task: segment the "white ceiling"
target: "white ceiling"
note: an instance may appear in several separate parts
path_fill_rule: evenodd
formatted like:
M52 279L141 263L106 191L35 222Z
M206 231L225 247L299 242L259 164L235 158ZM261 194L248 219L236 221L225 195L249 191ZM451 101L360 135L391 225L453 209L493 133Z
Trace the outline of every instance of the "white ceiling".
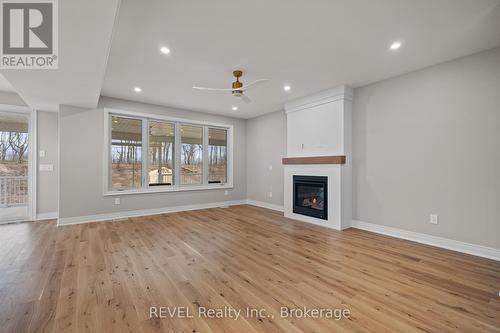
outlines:
M10 83L4 76L0 74L0 91L7 92L15 92L15 90Z
M194 1L190 0L122 0L116 29L102 91L103 95L239 117L248 118L281 109L286 101L342 84L346 84L356 87L500 45L500 0L245 0ZM248 82L261 78L269 78L273 82L247 93L255 101L248 105L227 93L197 91L190 88L195 85L229 88L232 81L231 71L239 67L244 71L243 82ZM404 45L396 52L388 51L389 45L398 39ZM160 53L159 48L164 45L171 49L171 54L167 56ZM293 88L288 94L282 88L286 82ZM138 94L133 91L133 86L140 86L144 91ZM230 110L235 105L239 107L237 112Z
M33 108L48 111L58 111L58 104L65 104L86 107L96 107L99 98L105 71L112 35L112 31L118 9L119 0L84 0L66 0L58 2L59 18L59 68L55 70L2 70L1 73L10 83L27 104ZM4 86L0 78L0 90Z
M342 84L356 87L500 45L500 0L221 0L205 1L183 0L84 0L59 1L60 51L58 70L1 70L0 91L16 91L30 107L43 110L57 110L59 103L94 108L100 95L109 96L212 113L248 118L281 109L290 100ZM230 88L233 69L244 69L243 83L268 77L272 82L247 93L255 101L248 105L227 93L192 90L193 85ZM397 40L404 44L396 53L388 50L390 43ZM159 53L160 46L168 46L172 51L169 56ZM292 90L287 93L282 90L283 84L291 84ZM132 90L138 85L144 90L139 95ZM232 111L231 106L238 106L239 111ZM118 21L114 21L119 7Z

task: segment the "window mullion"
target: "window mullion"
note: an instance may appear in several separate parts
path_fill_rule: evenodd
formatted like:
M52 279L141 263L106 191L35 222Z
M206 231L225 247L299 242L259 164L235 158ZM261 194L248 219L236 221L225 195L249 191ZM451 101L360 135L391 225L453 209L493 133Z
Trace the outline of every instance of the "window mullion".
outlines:
M112 114L108 114L108 119L106 129L108 134L107 137L107 148L106 155L108 165L107 172L107 186L108 190L112 190L112 160L111 156L112 150Z
M149 186L148 168L149 166L149 134L148 136L149 130L149 119L142 119L142 150L141 154L142 164L142 188L147 189Z
M203 173L203 184L208 184L208 178L209 180L208 173L208 168L209 170L208 163L208 141L209 143L208 134L208 128L207 126L203 126L203 152L202 156L203 160L203 169L202 167Z
M180 127L180 123L176 121L175 125L175 129L174 134L175 132L174 145L175 149L174 150L174 186L179 187L181 183L180 167L181 161L181 146Z

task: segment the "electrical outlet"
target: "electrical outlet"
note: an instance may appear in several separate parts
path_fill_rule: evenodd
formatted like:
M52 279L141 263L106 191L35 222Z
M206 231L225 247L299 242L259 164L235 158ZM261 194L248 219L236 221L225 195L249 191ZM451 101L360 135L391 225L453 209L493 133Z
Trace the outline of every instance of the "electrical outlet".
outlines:
M45 150L40 150L39 153L39 157L43 158L44 156L45 158L46 154Z
M268 197L270 198L274 195L273 194L270 190L268 193Z
M273 169L273 165L269 165L268 169L270 170L268 171L272 171Z
M228 190L225 190L224 193L225 196L229 195L228 194Z
M430 221L428 221L432 224L436 224L437 226L438 222L438 215L436 214L431 214L430 217Z
M121 203L121 199L119 198L115 198L114 201L115 205L120 205Z

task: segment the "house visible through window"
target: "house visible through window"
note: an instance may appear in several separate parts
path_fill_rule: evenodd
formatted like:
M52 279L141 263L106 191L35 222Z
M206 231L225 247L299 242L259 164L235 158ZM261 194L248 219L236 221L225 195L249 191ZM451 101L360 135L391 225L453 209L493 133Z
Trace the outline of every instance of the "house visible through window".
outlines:
M231 153L228 146L230 131L230 127L206 125L202 123L190 123L167 118L155 119L145 117L108 113L109 163L108 172L109 180L108 191L148 190L157 191L162 189L180 190L191 187L204 188L214 187L229 184L229 157Z
M203 128L194 126L181 125L181 171L181 184L201 184L203 181Z
M166 122L154 121L149 121L149 159L148 178L150 186L171 185L173 184L174 165L175 129L175 124Z

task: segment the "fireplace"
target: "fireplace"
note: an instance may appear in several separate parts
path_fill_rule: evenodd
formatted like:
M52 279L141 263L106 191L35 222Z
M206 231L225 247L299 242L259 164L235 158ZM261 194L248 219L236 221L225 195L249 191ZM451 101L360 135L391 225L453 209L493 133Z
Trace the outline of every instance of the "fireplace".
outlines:
M327 185L328 177L324 176L309 176L293 175L293 213L319 218L321 219L328 220L328 196Z

